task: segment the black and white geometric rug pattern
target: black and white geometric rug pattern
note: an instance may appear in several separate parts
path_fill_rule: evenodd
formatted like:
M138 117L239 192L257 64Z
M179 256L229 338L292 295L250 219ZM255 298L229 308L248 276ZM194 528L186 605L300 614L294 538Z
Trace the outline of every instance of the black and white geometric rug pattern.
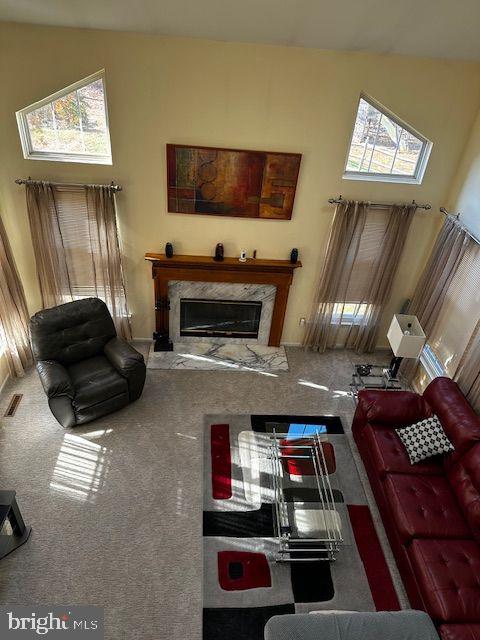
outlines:
M347 505L367 505L367 500L340 419L330 416L213 415L205 417L204 458L204 501L203 524L204 546L204 595L203 628L204 640L262 640L265 623L272 615L326 609L375 610L375 606L350 523ZM291 437L316 430L326 435L334 450L334 471L330 476L336 508L340 516L344 541L335 563L321 562L279 563L275 561L278 542L275 538L271 465L266 455L270 441L267 435L274 424ZM292 502L301 501L307 510L317 508L314 479L302 478L301 487L297 475L286 472L285 499Z

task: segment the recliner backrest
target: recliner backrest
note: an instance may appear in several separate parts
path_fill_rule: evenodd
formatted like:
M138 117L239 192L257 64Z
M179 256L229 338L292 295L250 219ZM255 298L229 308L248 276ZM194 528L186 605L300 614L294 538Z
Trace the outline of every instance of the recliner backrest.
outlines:
M97 298L86 298L37 312L30 320L30 333L33 353L36 360L56 360L65 366L101 354L106 343L112 338L116 336L116 330L111 316L105 303Z

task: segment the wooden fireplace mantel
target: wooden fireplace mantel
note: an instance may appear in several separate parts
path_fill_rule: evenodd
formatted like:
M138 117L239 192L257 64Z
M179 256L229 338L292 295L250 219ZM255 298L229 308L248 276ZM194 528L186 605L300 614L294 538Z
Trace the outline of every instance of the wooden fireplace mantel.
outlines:
M156 328L154 335L156 350L164 350L169 348L169 315L168 282L173 280L257 284L268 284L276 286L276 293L268 344L272 346L280 345L289 290L293 277L294 270L302 266L300 261L294 264L287 260L248 259L244 263L235 258L225 257L223 261L216 261L210 256L175 255L168 259L164 254L146 253L144 259L152 263L152 276L154 280L154 289Z

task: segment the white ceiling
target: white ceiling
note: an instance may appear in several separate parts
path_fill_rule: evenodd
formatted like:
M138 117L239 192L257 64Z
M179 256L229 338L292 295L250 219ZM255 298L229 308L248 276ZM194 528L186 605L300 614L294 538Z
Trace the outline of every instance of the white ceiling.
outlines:
M268 43L329 49L380 52L444 58L480 60L480 0L0 0L0 20L64 26L144 32L164 35L208 38L217 40Z

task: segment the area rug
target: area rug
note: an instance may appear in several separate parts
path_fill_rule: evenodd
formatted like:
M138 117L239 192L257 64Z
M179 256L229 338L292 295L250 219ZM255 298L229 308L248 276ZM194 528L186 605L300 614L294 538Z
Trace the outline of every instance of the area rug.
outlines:
M272 372L288 371L288 362L284 346L274 347L253 343L216 344L211 342L186 342L175 344L173 352L155 352L151 346L147 362L147 368L153 369L196 370L217 370L241 372L247 371L268 374Z
M206 417L204 445L204 504L203 509L204 571L203 640L263 640L264 625L274 615L330 609L371 611L378 610L399 610L400 604L374 526L366 498L340 418L332 416L215 415ZM334 501L341 525L342 544L335 562L310 560L309 554L302 562L278 562L278 540L275 536L275 517L272 465L270 455L273 430L286 435L284 441L293 445L306 437L320 434ZM315 481L303 460L291 461L281 460L281 470L284 495L289 508L302 507L299 512L315 519L320 507Z

